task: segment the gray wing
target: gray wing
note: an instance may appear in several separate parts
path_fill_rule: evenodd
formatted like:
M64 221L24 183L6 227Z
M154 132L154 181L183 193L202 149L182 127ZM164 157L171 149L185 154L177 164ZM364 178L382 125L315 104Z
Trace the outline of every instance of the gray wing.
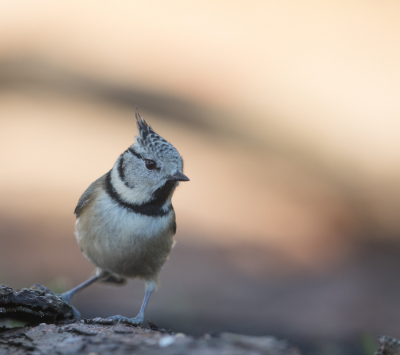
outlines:
M74 211L74 213L76 216L78 219L85 205L90 201L97 186L99 186L104 179L107 174L105 174L90 185L81 196L76 207Z

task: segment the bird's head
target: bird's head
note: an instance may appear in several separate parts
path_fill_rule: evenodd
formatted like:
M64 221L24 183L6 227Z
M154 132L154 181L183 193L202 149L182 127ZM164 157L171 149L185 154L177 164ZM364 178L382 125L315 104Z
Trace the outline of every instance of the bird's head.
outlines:
M163 188L172 194L179 181L189 181L189 178L183 174L183 161L179 153L175 147L155 132L140 115L136 109L136 116L138 131L134 144L122 155L123 161L120 161L120 176L123 175L123 179L126 185L134 190L142 196L138 200L149 200L156 191Z

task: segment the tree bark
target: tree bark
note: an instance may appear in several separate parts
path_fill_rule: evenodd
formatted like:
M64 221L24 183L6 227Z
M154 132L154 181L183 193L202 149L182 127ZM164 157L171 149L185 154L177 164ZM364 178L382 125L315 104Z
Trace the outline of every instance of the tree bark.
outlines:
M73 312L71 307L62 301L61 297L42 287L42 289L24 289L20 291L15 291L4 285L0 285L0 318L14 319L26 322L31 324L24 327L12 328L0 327L0 355L37 354L110 354L115 355L136 353L141 354L180 354L213 355L221 354L240 355L244 354L261 355L296 355L300 353L294 348L288 347L286 341L280 341L271 336L259 337L248 336L229 333L223 333L217 336L206 334L202 338L197 338L180 333L175 333L161 329L149 322L150 328L134 327L113 322L113 320L100 318L79 320L73 319Z
M73 310L69 305L62 301L60 297L43 287L44 290L34 289L23 289L19 291L13 291L13 289L4 285L0 285L0 319L8 318L9 319L14 319L29 323L36 323L62 321L73 319Z

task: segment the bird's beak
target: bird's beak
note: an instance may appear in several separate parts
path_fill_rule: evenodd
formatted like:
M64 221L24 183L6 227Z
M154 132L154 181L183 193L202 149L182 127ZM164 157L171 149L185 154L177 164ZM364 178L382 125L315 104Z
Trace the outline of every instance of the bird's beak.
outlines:
M180 172L176 172L176 173L170 176L170 180L181 181L190 181L188 177L182 173Z

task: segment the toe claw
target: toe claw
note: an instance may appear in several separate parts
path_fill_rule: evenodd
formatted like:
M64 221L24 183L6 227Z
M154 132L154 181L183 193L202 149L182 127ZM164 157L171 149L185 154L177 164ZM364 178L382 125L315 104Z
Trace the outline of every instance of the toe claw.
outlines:
M59 295L64 302L70 305L71 305L71 303L70 298L71 298L69 294L65 293L60 295Z
M71 306L73 310L74 318L78 320L82 319L81 318L81 315L79 311L74 307L71 305Z
M61 297L62 301L69 305L72 309L73 310L74 318L79 320L80 318L81 320L81 315L79 311L71 304L71 296L68 292L66 293L60 294L57 296Z

